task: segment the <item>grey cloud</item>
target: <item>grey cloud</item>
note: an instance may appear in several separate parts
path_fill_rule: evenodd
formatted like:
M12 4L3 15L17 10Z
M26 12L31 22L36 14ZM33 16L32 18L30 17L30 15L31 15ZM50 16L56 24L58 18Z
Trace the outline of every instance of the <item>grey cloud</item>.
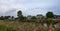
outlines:
M17 11L17 9L9 9L4 13L12 13Z
M0 13L0 15L3 15L4 14L4 15L13 15L16 16L17 15L16 12L18 12L16 11L17 9L16 8L22 8L23 10L22 10L24 15L28 15L31 14L31 15L36 15L37 13L40 13L40 14L45 14L47 11L53 11L58 14L60 13L60 11L57 11L57 10L60 10L60 7L59 7L60 6L60 1L59 0L48 0L48 1L47 0L0 0L0 9L2 5L2 9L6 9L6 10L0 10L0 11L5 11L5 13L2 12L2 13ZM11 8L15 8L15 9L11 9ZM29 3L27 4L27 3ZM41 10L41 9L43 9ZM2 1L2 2L1 2ZM8 10L7 9L8 9ZM26 9L26 10L25 10ZM3 13L3 14L2 13Z

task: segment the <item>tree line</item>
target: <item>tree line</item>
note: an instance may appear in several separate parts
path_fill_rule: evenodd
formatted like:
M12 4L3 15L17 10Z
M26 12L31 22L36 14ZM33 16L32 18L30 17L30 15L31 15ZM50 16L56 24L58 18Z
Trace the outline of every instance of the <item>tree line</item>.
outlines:
M46 18L43 17L42 19L38 19L34 16L32 16L30 20L29 19L28 21L26 16L23 16L22 11L20 10L17 12L17 16L19 17L15 18L14 16L2 16L1 15L0 20L9 20L13 21L26 22L32 22L41 23L42 27L45 22L50 30L50 25L51 27L55 26L53 25L59 22L57 21L52 20L58 17L60 17L60 16L58 16L54 15L54 13L49 11L49 12L46 13ZM52 25L53 26L51 26L51 25Z
M19 17L15 18L14 16L0 16L0 20L14 20L23 21L27 21L27 17L25 15L24 17L21 10L20 9L17 13L17 16ZM45 20L48 20L57 18L56 14L55 16L54 13L49 11L49 12L46 13L46 17ZM34 17L36 16L32 16L31 19L33 19L33 20L38 18ZM43 20L42 18L41 20ZM43 18L44 18L44 17L43 16Z
M56 20L56 21L52 19L56 19L58 17L60 17L60 16L54 15L54 13L49 11L49 12L46 13L46 18L42 17L44 18L38 20L35 16L32 16L30 20L26 20L27 18L28 17L24 17L22 14L22 11L18 11L17 13L18 19L18 21L26 21L24 22L28 21L31 22L35 22L39 24L40 23L43 27L44 23L46 23L49 30L50 31L50 30L53 31L55 29L51 29L56 27L54 25L58 23L60 22ZM32 20L31 21L31 19L32 19Z

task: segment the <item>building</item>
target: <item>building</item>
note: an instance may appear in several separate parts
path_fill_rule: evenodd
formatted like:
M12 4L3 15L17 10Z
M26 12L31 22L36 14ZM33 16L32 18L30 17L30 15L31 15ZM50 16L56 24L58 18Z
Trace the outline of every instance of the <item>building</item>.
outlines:
M60 28L60 17L55 18L57 19L52 19L57 22L59 22L55 24L56 29L57 28Z
M30 14L29 16L28 14L27 19L30 20L32 16Z
M55 18L57 19L52 19L55 21L59 21L60 23L60 17Z
M42 19L44 16L41 14L39 14L35 17L38 19Z

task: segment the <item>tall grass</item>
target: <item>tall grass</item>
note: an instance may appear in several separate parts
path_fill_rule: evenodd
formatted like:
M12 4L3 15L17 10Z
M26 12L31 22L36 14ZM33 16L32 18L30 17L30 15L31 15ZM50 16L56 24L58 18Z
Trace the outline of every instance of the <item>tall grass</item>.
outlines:
M8 21L9 22L0 21L0 31L48 31L48 28L43 26L39 23L38 24L33 22L20 22ZM55 28L55 31L60 31L60 29Z
M16 30L12 28L14 27L9 27L2 25L0 25L0 31L16 31Z
M55 30L53 31L60 31L60 29L59 28L55 28Z
M0 31L18 31L17 27L14 26L14 22L12 21L13 22L8 22L0 21Z

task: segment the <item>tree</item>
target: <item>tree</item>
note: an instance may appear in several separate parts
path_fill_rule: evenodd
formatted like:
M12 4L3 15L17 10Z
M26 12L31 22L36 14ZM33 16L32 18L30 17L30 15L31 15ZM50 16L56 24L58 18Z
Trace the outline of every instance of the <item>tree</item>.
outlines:
M0 20L4 20L4 17L2 16L1 15Z
M11 17L9 16L4 16L4 19L9 19Z
M23 19L22 11L20 10L17 12L18 16L17 14L18 17L19 22L20 21L24 20Z
M47 12L46 15L48 23L49 24L52 23L52 18L53 20L54 16L53 12ZM50 25L48 25L48 26L49 26Z
M34 16L32 16L31 19L38 19Z
M46 15L48 23L47 21L47 23L49 30L50 31L51 30L52 31L53 29L52 30L53 26L53 20L54 16L53 12L47 12ZM51 29L51 27L52 27L52 28Z
M52 22L52 21L54 17L54 16L53 12L47 12L46 15L47 19L51 24Z
M47 18L53 18L54 16L53 12L47 12L46 15Z
M1 15L0 20L7 20L11 17L9 16L2 16Z
M23 22L27 22L27 17L25 15L23 18Z
M31 22L35 22L37 18L34 16L32 16L31 19L30 23Z
M10 16L12 17L12 20L14 20L14 16Z

